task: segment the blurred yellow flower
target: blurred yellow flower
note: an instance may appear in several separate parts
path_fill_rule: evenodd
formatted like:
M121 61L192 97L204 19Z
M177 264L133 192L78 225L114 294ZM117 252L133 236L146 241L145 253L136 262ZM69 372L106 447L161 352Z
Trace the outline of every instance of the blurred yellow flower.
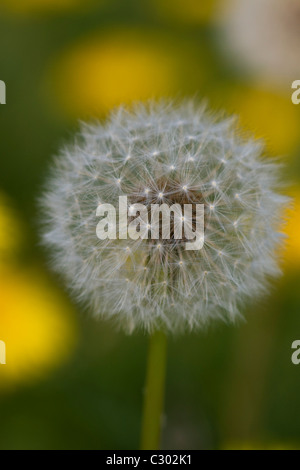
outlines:
M97 116L105 113L110 109L120 104L157 97L178 95L187 82L187 76L190 84L197 75L197 83L201 83L201 74L198 70L200 65L205 69L202 59L194 54L192 61L190 44L186 46L180 41L175 42L169 37L157 32L152 33L139 31L119 31L115 30L103 35L94 35L74 45L64 53L54 68L54 83L52 73L50 86L54 88L59 102L67 113L77 117Z
M300 140L299 135L300 115L297 109L286 96L270 91L257 88L245 88L247 87L234 90L228 97L228 110L239 115L241 119L239 123L247 129L254 132L257 138L264 138L266 142L268 150L273 154L280 155L286 155L294 151Z
M95 0L0 0L0 7L5 11L18 14L31 14L42 13L61 12L80 7L85 7L90 4Z
M284 256L284 260L287 266L292 268L299 269L300 267L300 188L296 188L291 192L291 196L293 200L292 208L288 211L287 218L287 224L284 229L284 231L287 235L287 239L285 249L283 254Z
M24 228L16 212L12 209L7 197L0 192L0 333L0 341L4 342L6 347L7 365L0 365L0 390L22 381L28 382L47 372L50 368L64 360L71 351L75 343L76 331L74 316L69 305L43 277L39 271L35 270L25 271L17 265L17 254L24 236Z
M20 245L24 229L21 223L18 219L17 215L10 206L7 198L0 192L0 268L8 260L14 257Z
M73 349L75 343L76 331L74 317L68 304L43 277L40 272L31 270L24 272L13 270L0 273L1 290L0 295L0 340L6 344L6 365L0 365L0 379L1 389L14 385L20 382L30 382L48 373L52 367L63 362Z
M156 10L159 14L169 18L178 20L181 22L185 22L201 24L209 21L213 15L216 6L220 0L198 1L200 0L155 0L154 4Z

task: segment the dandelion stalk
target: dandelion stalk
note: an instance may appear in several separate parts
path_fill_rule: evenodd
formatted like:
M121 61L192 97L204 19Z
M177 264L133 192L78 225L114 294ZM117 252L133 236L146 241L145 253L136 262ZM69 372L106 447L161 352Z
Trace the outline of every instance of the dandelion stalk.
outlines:
M160 444L164 398L166 364L167 342L167 338L164 332L159 331L150 336L149 343L148 360L144 404L141 441L141 450L159 450Z

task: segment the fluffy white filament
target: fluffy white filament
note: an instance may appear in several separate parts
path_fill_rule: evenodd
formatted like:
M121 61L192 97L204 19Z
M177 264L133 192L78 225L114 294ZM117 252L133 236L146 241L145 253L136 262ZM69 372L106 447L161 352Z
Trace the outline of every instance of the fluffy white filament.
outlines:
M130 331L138 327L148 331L160 328L175 331L200 327L213 319L233 320L239 316L241 302L264 291L269 277L279 274L276 251L282 237L279 231L283 206L288 202L278 191L278 164L263 157L261 144L253 141L243 141L237 134L234 119L221 120L207 113L203 107L195 107L190 101L178 106L162 102L136 105L131 112L119 107L104 124L83 124L75 143L65 148L57 159L42 200L45 223L43 238L46 245L52 247L54 268L64 276L68 285L79 300L87 303L95 314L115 319L117 324ZM99 204L108 203L118 207L119 195L127 196L129 201L173 204L196 201L205 205L205 239L203 248L198 251L188 251L176 240L115 239L98 240L96 233L97 219L96 211Z

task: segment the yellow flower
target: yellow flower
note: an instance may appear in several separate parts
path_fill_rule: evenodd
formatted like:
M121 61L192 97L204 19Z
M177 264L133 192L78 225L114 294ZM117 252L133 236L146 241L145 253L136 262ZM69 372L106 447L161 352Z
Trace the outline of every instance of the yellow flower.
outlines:
M5 344L7 365L0 365L0 390L23 381L28 382L48 372L50 368L62 362L71 352L75 342L76 330L73 312L68 304L49 283L38 270L21 270L17 265L17 254L24 236L24 228L17 214L11 207L6 197L0 193L0 329L0 345L3 350L3 341Z
M241 119L241 124L246 129L254 131L256 137L265 139L267 144L268 149L272 154L281 155L285 155L293 151L299 143L299 136L300 114L289 98L275 92L257 88L248 88L244 87L233 91L228 97L228 110L239 115Z
M45 375L55 366L63 362L73 349L76 335L76 330L73 313L68 304L44 278L39 271L28 271L24 272L12 270L0 273L1 290L0 295L0 340L4 342L6 347L6 365L0 365L0 377L1 389L15 385L21 382L29 382Z
M45 13L62 12L78 8L83 8L94 1L92 0L0 0L0 9L10 13L19 14L38 14Z
M7 198L0 192L0 268L8 260L14 257L21 243L24 228L23 228L21 223L18 219L17 215L10 206Z
M134 101L165 96L173 96L178 94L187 82L192 83L197 74L197 84L201 83L201 74L198 70L202 59L192 52L190 44L185 45L180 42L172 41L169 37L157 32L123 31L111 31L106 34L89 37L75 45L65 52L54 68L54 78L50 72L51 82L51 88L55 87L58 102L69 115L85 117L101 115L117 105Z
M154 6L159 15L178 20L181 22L184 22L200 24L209 22L209 21L213 15L216 5L220 1L218 0L201 1L197 0L155 0Z
M292 268L299 269L300 267L300 203L300 187L290 192L293 199L293 204L292 208L288 211L287 218L287 224L283 231L287 234L286 246L283 254L285 262L287 266Z

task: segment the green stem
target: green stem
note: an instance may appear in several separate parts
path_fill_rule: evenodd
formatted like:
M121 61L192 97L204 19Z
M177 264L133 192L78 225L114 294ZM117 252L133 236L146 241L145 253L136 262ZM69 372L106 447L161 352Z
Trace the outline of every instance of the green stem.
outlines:
M160 445L161 431L164 397L166 362L167 338L165 334L159 331L154 333L150 338L149 343L148 359L144 405L142 430L141 443L141 450L158 450Z

